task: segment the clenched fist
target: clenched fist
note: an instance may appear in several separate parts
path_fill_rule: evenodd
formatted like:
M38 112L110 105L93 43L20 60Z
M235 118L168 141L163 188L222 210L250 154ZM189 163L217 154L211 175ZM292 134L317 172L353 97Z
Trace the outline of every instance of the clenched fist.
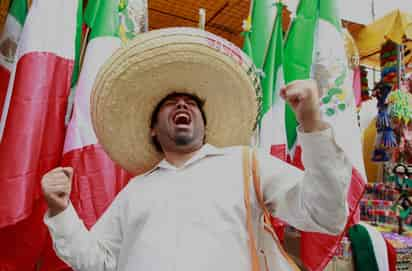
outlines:
M290 104L295 114L298 121L302 127L304 132L313 132L323 130L329 126L321 120L320 106L319 93L319 89L316 81L312 80L297 80L290 83L286 86L280 90L280 96L286 101Z
M64 168L60 167L52 170L43 176L41 183L43 193L49 209L49 214L51 217L56 215L65 210L69 203L69 198L71 190L72 184L73 169L69 167Z

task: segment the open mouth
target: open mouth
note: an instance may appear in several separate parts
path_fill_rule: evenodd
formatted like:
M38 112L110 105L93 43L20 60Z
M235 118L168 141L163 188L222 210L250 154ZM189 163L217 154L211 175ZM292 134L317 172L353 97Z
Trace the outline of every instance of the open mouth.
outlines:
M190 124L191 123L191 119L189 114L185 112L179 112L177 113L176 113L173 119L173 122L178 126L186 126Z

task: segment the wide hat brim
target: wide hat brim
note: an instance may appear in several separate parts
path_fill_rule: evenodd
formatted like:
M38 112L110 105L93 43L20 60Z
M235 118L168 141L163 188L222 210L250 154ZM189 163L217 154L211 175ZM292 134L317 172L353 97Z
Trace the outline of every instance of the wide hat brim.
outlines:
M219 147L250 144L253 133L257 122L261 96L260 84L252 61L235 45L213 34L194 28L167 28L142 34L114 53L101 69L95 81L91 97L91 112L93 126L98 140L112 160L131 173L140 174L149 170L162 159L162 154L157 151L152 143L150 132L151 117L156 105L171 92L181 92L196 95L205 101L204 110L207 121L205 141Z

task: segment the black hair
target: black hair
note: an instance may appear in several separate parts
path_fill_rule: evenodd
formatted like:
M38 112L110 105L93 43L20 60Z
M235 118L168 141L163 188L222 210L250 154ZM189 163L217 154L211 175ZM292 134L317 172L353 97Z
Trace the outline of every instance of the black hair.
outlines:
M150 128L153 129L157 122L157 117L161 107L166 101L173 98L177 96L186 96L195 101L201 113L204 124L206 127L207 121L206 116L203 109L205 102L206 101L202 99L196 95L192 94L177 92L172 92L161 100L157 105L153 111L151 117ZM152 143L155 147L158 152L162 152L162 150L161 146L156 137L157 136L152 136Z

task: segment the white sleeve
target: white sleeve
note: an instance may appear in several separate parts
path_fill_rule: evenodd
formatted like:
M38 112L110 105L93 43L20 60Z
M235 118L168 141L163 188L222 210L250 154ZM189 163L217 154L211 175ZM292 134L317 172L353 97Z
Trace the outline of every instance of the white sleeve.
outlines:
M299 139L303 153L304 172L282 161L267 154L260 152L258 157L260 166L261 182L265 203L274 215L300 230L334 234L339 234L344 228L348 215L347 194L352 172L352 166L341 149L336 145L333 135L332 128L313 133L304 133L298 132Z
M122 236L121 221L122 217L121 210L121 201L118 196L111 205L93 227L89 232L70 203L66 210L53 217L49 217L47 212L43 220L49 229L53 242L54 249L59 257L66 263L76 270L93 271L112 271L117 270L117 260L122 240Z

